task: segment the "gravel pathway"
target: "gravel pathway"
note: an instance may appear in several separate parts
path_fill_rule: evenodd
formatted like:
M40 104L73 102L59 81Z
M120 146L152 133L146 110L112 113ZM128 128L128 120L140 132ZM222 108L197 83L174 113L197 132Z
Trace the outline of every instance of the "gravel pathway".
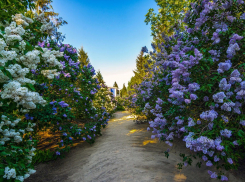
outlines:
M192 166L184 167L181 171L177 169L177 163L181 162L179 155L180 152L189 152L189 150L185 148L184 142L180 141L176 141L170 151L170 155L168 159L164 156L164 151L169 147L165 143L157 141L159 139L151 140L151 134L153 133L147 131L148 123L142 124L137 124L133 122L132 117L129 112L126 111L122 112L116 112L105 129L102 129L102 136L96 138L95 143L91 145L85 142L82 143L71 149L65 158L39 164L34 168L38 171L29 177L25 182L200 182L219 181L209 177L207 171L215 168L203 166L200 169L196 167L194 162ZM227 176L231 182L240 182L245 181L235 176L228 172Z

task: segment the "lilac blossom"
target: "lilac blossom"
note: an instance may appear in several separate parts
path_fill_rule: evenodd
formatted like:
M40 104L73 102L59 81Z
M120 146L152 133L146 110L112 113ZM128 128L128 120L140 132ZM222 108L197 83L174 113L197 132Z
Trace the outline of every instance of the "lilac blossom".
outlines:
M225 130L220 130L220 134L225 137L229 138L233 135L231 133L233 132L227 129L223 129Z
M235 103L231 102L227 102L229 103L224 103L221 107L221 109L227 111L231 111L231 108L235 106Z
M212 173L210 177L214 179L215 179L219 176L215 173L216 172Z
M227 123L229 122L229 120L227 116L221 115L222 119Z
M205 162L206 161L209 159L204 155L203 154L202 158Z
M220 67L216 70L220 73L224 73L224 71L227 71L231 68L232 64L230 60L227 60L227 61L219 63L218 66Z
M69 105L63 101L59 102L59 105L64 108L64 107L68 107Z
M203 99L204 103L205 102L209 101L209 97L207 96L206 95Z
M228 181L228 178L226 176L222 175L221 176L221 181Z
M240 146L239 145L237 141L236 139L234 142L233 140L233 144L236 146Z
M228 91L230 89L231 85L232 84L227 84L227 82L226 78L224 78L220 81L219 85L220 89L226 91Z
M200 116L200 118L208 121L213 121L216 117L217 119L218 113L217 112L213 110L211 110L203 112Z
M65 51L65 47L61 47L60 50L60 52L64 52Z
M240 120L240 124L244 126L245 126L245 120Z
M231 158L227 158L228 163L233 164L233 160Z
M223 99L227 96L223 93L225 92L220 92L213 95L214 102L221 103L223 103Z
M193 120L192 118L188 118L189 123L188 121L188 127L195 126L196 124Z
M206 166L210 166L209 167L213 165L211 161L209 159L206 164Z
M217 155L214 156L214 161L217 162L221 159L217 157Z

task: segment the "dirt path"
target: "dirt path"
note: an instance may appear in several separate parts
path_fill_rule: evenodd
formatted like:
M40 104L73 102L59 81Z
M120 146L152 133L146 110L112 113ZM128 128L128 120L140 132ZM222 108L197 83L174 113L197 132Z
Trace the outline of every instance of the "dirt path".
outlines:
M39 164L34 168L38 171L29 177L25 182L198 182L219 181L209 178L207 171L212 169L214 168L203 166L200 169L194 166L196 165L185 167L180 171L177 168L177 163L181 162L181 158L179 156L179 152L188 152L189 150L185 148L184 143L179 141L174 144L170 152L170 155L168 159L165 157L163 152L169 147L164 143L157 140L151 140L151 134L153 133L147 131L148 124L135 124L132 120L130 113L126 112L118 112L114 114L114 119L110 120L106 128L102 130L102 136L97 138L94 144L90 145L84 142L71 149L64 159L59 159L45 163ZM227 175L230 182L241 182L245 180L236 178L229 172Z

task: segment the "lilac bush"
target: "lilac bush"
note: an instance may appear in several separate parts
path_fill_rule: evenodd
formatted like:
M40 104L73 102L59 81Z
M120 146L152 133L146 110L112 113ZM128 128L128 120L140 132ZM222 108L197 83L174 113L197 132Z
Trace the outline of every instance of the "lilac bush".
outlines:
M242 106L244 95L244 77L242 73L244 71L243 56L242 52L243 48L244 13L245 5L243 1L232 1L216 0L212 2L208 0L198 1L191 3L189 11L185 15L184 21L187 25L185 31L181 32L176 27L174 35L168 37L163 34L164 42L158 45L153 45L159 47L159 51L149 53L154 64L151 74L145 79L137 89L136 97L129 106L135 108L138 112L142 112L148 117L150 126L153 130L152 138L156 137L164 141L171 146L175 137L182 138L188 148L197 154L187 157L181 153L185 163L178 165L182 166L187 163L191 165L190 158L198 156L202 159L197 165L199 166L204 162L209 166L215 166L218 168L233 169L237 169L239 159L244 157L244 150L241 146L245 143L244 136L244 118ZM217 178L223 180L228 178L221 173L210 172L211 178Z

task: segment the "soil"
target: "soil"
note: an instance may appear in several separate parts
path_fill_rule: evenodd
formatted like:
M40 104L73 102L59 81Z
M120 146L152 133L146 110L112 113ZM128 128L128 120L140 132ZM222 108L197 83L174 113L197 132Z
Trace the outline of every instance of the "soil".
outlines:
M85 142L81 142L74 147L67 153L65 158L38 164L34 168L38 171L32 175L24 182L207 182L212 180L214 182L220 180L211 179L208 174L207 170L216 171L213 167L208 167L204 165L199 169L195 165L198 160L194 161L192 166L186 166L181 170L177 169L177 163L182 162L179 153L190 153L190 150L186 148L184 142L180 140L176 140L171 148L165 143L161 142L157 139L151 139L152 133L145 129L150 125L147 123L139 124L133 123L133 116L127 111L123 111L121 112L116 112L105 129L102 129L102 136L96 138L95 143L91 145ZM232 172L227 172L225 173L231 182L240 182L245 181L244 174L240 173L236 171L236 173ZM169 157L165 157L164 152L169 148L170 148Z

